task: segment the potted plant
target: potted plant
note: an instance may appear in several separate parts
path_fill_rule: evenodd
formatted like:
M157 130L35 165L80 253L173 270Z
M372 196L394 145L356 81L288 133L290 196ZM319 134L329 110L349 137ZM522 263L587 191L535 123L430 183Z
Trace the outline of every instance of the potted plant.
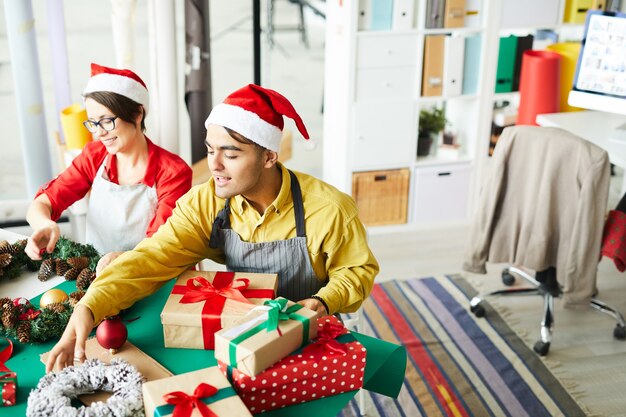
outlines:
M431 146L436 137L444 130L447 120L445 116L445 112L443 108L432 108L431 110L423 109L420 111L419 122L418 149L417 156L425 156L429 155Z

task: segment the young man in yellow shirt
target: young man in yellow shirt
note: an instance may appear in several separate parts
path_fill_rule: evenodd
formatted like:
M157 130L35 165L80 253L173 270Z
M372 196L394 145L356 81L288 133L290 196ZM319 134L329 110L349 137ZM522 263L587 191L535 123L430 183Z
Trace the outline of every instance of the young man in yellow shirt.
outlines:
M356 311L370 292L379 266L368 245L365 228L359 219L357 208L352 198L314 177L290 171L276 160L284 124L283 115L292 118L302 135L308 139L306 128L290 102L277 92L254 85L249 85L234 92L213 109L206 122L208 163L212 178L206 183L197 186L180 198L172 215L157 232L120 257L95 280L76 308L61 339L52 350L47 363L47 370L64 367L85 358L84 347L86 339L94 325L156 291L161 285L206 258L226 264L230 271L276 273L280 276L278 294L324 314Z

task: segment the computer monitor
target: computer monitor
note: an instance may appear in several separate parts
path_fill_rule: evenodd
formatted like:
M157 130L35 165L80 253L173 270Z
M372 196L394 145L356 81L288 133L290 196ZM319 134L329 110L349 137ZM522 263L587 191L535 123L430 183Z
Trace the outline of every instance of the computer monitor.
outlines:
M573 87L568 96L568 103L573 106L589 109L626 115L626 14L618 12L606 12L593 10L587 13L586 21L580 54L578 60ZM610 140L626 141L626 124L616 128L615 134L611 135Z

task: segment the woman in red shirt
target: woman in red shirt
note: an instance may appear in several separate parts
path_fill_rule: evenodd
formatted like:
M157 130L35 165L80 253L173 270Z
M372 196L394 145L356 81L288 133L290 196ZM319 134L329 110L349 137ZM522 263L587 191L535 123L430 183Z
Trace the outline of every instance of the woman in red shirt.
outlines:
M27 213L27 219L34 231L26 246L26 253L33 259L41 259L42 251L52 252L60 235L60 231L56 221L64 210L83 197L91 190L86 221L86 241L94 246L103 256L98 265L97 272L126 250L130 250L146 236L151 236L171 214L177 199L191 188L192 170L181 158L152 143L145 135L145 118L148 111L149 97L145 83L133 71L114 69L92 64L92 74L83 93L88 119L83 124L92 133L95 140L87 145L66 170L39 190Z

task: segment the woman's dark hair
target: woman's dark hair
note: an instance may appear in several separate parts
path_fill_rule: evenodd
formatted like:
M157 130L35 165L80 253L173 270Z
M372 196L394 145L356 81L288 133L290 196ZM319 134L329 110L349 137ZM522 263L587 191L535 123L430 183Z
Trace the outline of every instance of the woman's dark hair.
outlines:
M241 143L254 145L260 149L261 150L267 150L266 148L260 145L252 140L245 137L239 133L229 128L225 127L224 128L231 137L237 141Z
M129 98L113 92L105 91L97 91L89 93L84 96L85 99L90 98L111 110L114 114L114 115L127 122L133 124L135 124L136 117L141 114L142 116L140 128L142 132L145 132L145 110L142 105Z

